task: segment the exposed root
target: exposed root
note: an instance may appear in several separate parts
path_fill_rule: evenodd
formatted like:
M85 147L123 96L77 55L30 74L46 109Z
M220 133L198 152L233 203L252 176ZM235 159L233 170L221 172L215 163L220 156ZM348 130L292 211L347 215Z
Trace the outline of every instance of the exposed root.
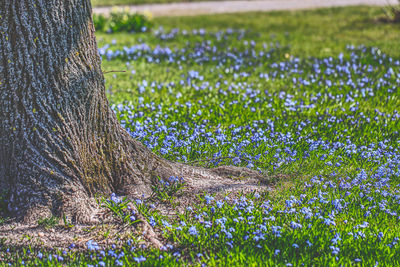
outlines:
M78 188L74 188L74 192L71 193L72 190L65 190L65 188L60 188L56 194L48 195L42 195L39 199L27 196L26 198L22 198L23 202L14 203L11 210L5 215L11 218L11 221L28 225L36 224L41 219L54 217L61 218L65 216L68 222L75 224L99 224L99 209L95 199L93 197L89 197L85 191Z
M148 242L154 247L158 249L161 249L163 246L162 242L158 239L157 235L154 230L153 228L141 214L138 214L137 216L140 221L141 221L140 224L142 228L144 237L145 237Z
M257 171L242 167L230 166L221 166L210 170L213 172L223 177L229 178L256 179L260 180L260 182L264 182L264 183L268 182L268 177L265 175Z

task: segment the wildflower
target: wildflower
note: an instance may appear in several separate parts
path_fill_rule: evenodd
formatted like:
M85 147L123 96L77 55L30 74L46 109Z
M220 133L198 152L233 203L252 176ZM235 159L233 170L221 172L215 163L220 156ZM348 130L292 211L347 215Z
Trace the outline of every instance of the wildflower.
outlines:
M214 199L215 198L209 195L205 195L206 204L211 204L211 203Z
M119 204L121 201L122 200L118 197L117 197L115 193L112 193L110 197L111 202L115 204Z
M383 232L379 232L377 236L379 241L381 241L382 240L384 236Z
M272 226L271 229L273 234L277 237L281 237L281 231L282 227L278 226Z
M142 255L138 257L135 257L133 258L135 262L136 261L138 263L146 261L146 258Z
M330 246L331 251L332 249L332 254L335 255L337 255L340 251L340 249L339 248L334 246Z
M96 242L92 240L88 240L90 241L87 241L86 245L88 249L92 251L94 250L98 250L100 248Z
M197 230L195 226L191 226L193 227L190 227L188 231L190 235L192 235L197 236L198 234Z
M293 221L290 223L291 228L294 229L301 229L302 227L302 225Z
M335 221L331 220L333 219L328 218L324 218L324 219L323 223L328 226L331 225L335 226L336 225Z
M330 241L334 244L338 244L339 241L341 241L340 235L341 234L337 233L333 236L335 237Z
M365 221L361 224L356 226L356 228L367 228L369 225L369 223Z
M239 157L234 157L232 160L232 161L234 165L238 165L242 162L241 161Z
M162 223L164 227L172 228L172 226L168 221L164 220L162 220Z
M157 222L156 224L156 221L155 221L153 216L152 215L149 219L149 223L152 227L156 226Z

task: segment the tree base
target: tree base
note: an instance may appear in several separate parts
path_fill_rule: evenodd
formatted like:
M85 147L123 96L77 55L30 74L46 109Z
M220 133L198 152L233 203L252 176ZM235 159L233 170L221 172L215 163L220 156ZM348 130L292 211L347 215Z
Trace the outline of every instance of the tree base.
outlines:
M28 210L22 219L17 217L12 218L0 226L0 240L4 238L7 245L18 247L22 240L33 247L48 248L66 248L73 242L78 249L86 250L86 242L93 239L101 246L106 246L116 243L121 245L130 238L132 233L138 236L142 244L161 249L164 244L162 239L153 229L142 215L138 214L137 218L141 221L134 227L126 226L115 220L108 210L99 206L93 197L82 196L75 196L74 200L67 203L63 208L67 214L67 221L72 222L73 227L65 226L61 217L58 225L48 229L38 224L37 220L56 216L49 207L39 206ZM189 166L178 163L167 163L177 170L184 170L183 177L185 177L185 187L182 193L175 201L181 204L175 209L169 204L159 204L159 210L166 215L182 212L188 206L192 205L198 200L197 194L215 193L217 198L222 198L227 194L246 193L268 189L268 179L257 172L243 168L226 166L210 169ZM103 234L108 231L110 233L106 239ZM141 197L141 195L135 195L130 197ZM149 199L151 193L146 195Z

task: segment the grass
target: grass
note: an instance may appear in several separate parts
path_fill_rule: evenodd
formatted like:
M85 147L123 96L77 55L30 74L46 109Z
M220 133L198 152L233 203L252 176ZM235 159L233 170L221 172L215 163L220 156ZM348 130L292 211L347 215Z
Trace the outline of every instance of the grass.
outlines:
M85 253L72 249L53 251L9 247L0 253L4 263L50 265L62 264L107 266L140 264L144 266L206 265L211 266L231 265L324 266L352 265L371 266L378 264L385 266L399 266L400 209L398 203L400 176L400 115L398 109L400 105L400 45L397 41L400 31L397 25L376 22L381 13L379 8L351 7L307 11L260 13L160 19L154 21L156 31L150 34L98 34L104 70L124 70L128 72L106 74L106 91L121 123L134 136L155 152L168 159L211 167L229 164L257 169L272 177L278 177L271 191L222 197L200 193L198 201L168 217L158 209L158 202L174 202L184 183L154 184L155 200L128 200L114 195L103 202L123 224L136 223L136 215L128 206L132 205L162 234L165 250L145 248L134 238L121 248L111 248L89 242Z
M392 56L398 56L400 52L400 45L398 41L399 31L396 24L378 22L378 18L384 16L382 8L377 7L357 6L359 7L332 8L301 11L280 11L264 13L253 12L248 13L209 15L190 17L164 17L154 19L155 28L162 26L167 32L175 27L183 30L202 29L215 32L222 29L248 29L247 38L255 41L259 44L265 42L278 42L283 46L290 45L290 50L293 55L305 57L313 56L318 57L336 56L340 53L345 51L347 45L366 45L379 47L382 51ZM130 46L135 43L145 42L152 46L160 44L160 39L149 35L105 34L98 34L99 47L106 43L111 43L112 39L118 40L116 47ZM170 46L184 46L186 39L183 35L177 38L162 41ZM202 38L192 38L187 41L198 41Z
M59 224L60 218L59 218L52 216L50 217L45 217L38 220L38 225L43 227L47 229L53 228Z

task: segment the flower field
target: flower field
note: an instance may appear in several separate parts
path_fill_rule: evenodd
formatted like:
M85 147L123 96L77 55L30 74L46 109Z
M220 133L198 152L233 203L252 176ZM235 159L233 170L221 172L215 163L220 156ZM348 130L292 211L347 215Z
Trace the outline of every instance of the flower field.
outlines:
M289 31L281 36L261 35L249 28L209 27L188 29L183 23L163 28L156 24L152 32L135 35L103 34L99 36L99 50L105 70L126 70L126 73L105 73L108 97L122 125L136 138L159 155L170 160L209 167L232 165L251 168L271 177L271 188L265 191L219 197L209 193L200 194L196 203L183 207L171 217L158 211L156 203L143 199L131 202L153 227L162 234L164 248L160 250L143 247L133 238L121 247L103 247L93 240L88 241L84 253L75 249L73 244L64 250L47 251L28 248L18 252L11 248L3 256L3 262L34 265L120 266L124 265L163 266L187 265L204 266L312 266L395 266L400 265L400 115L400 48L383 49L367 42L362 45L349 43L338 52L333 48L326 54L301 53L292 46ZM174 177L154 188L159 200L179 205L174 198L184 186L185 177ZM128 225L137 219L135 212L127 208L127 199L113 195L105 204ZM399 30L394 27L390 31L399 34ZM336 47L334 41L327 46Z

